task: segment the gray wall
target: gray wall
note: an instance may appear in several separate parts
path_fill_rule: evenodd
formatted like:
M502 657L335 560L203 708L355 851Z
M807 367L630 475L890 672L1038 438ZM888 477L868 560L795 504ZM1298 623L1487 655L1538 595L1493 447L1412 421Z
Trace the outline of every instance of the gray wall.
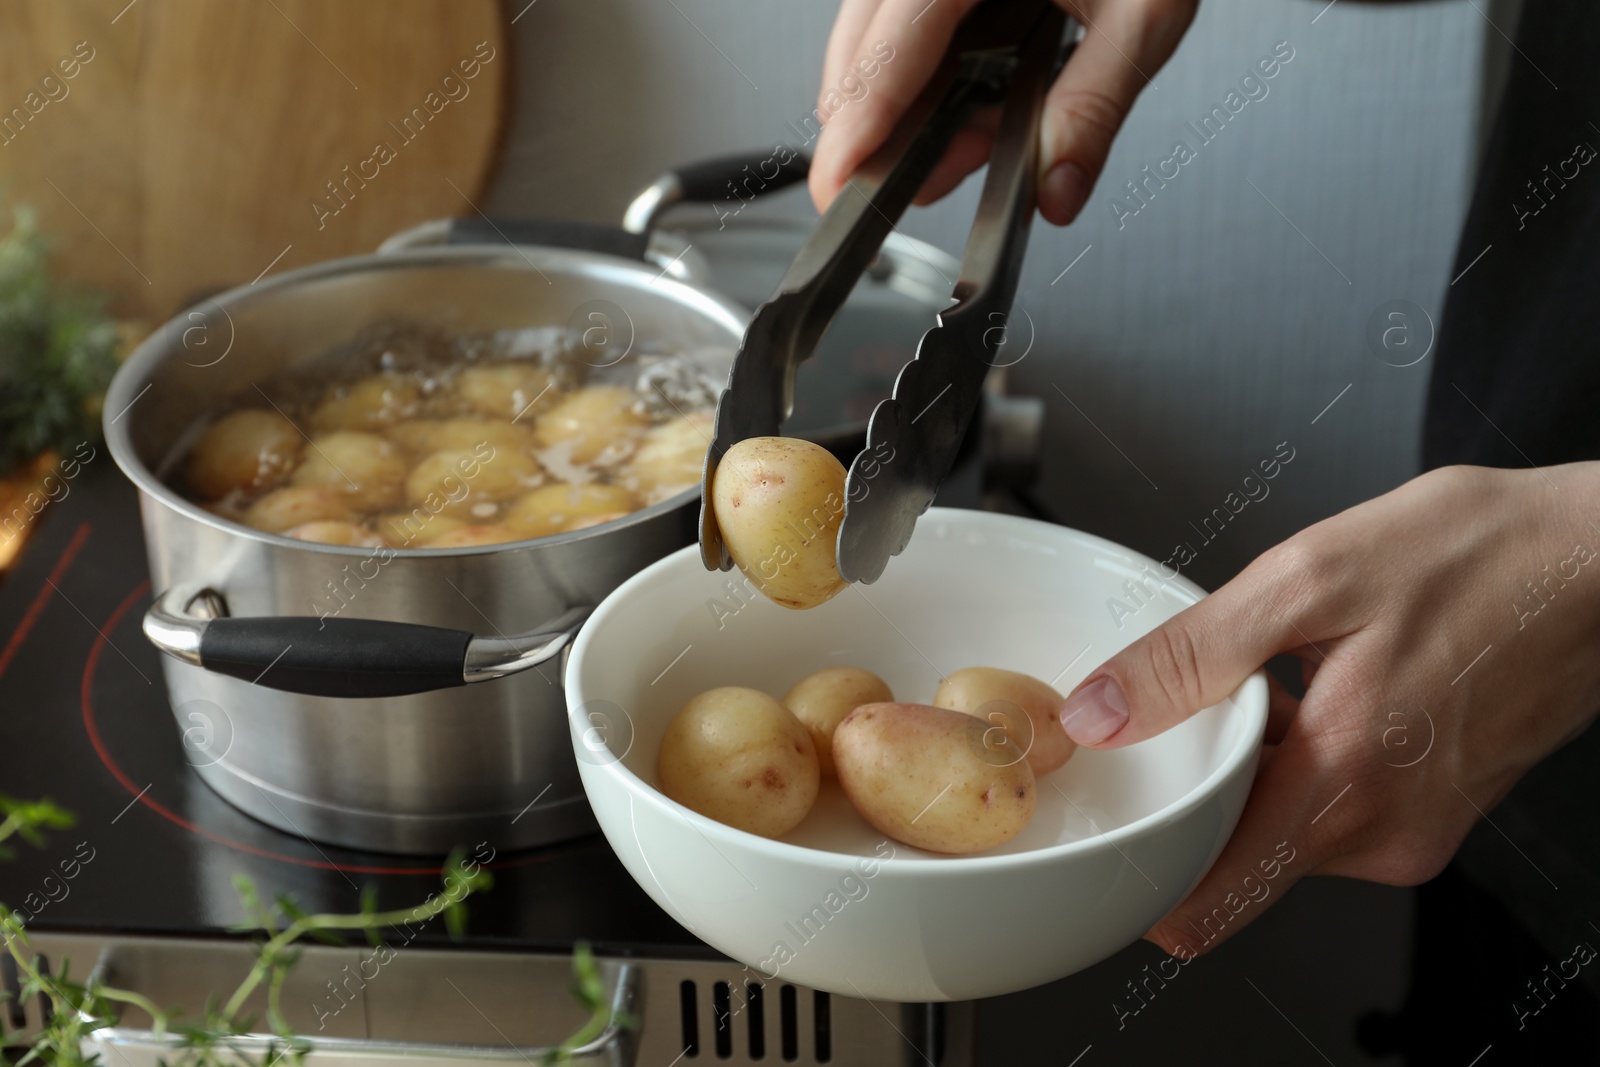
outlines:
M1471 4L1336 5L1317 20L1320 1L1206 0L1192 32L1136 108L1080 221L1065 231L1036 228L1019 300L1040 330L1032 352L1014 371L1013 389L1043 395L1050 406L1043 497L1067 522L1164 556L1183 538L1200 551L1190 574L1215 586L1261 550L1309 523L1398 484L1416 470L1418 417L1429 360L1403 370L1382 363L1362 339L1373 310L1390 300L1409 299L1437 319L1470 186L1485 40L1498 37ZM809 114L833 5L739 0L540 0L517 19L516 105L491 210L614 221L631 195L669 162L795 138L784 126ZM1164 190L1119 229L1109 205L1115 188L1171 152L1172 142L1280 40L1289 42L1296 56ZM1190 530L1284 440L1295 450L1295 461L1211 544ZM909 214L902 229L959 253L978 189L970 180L948 203ZM804 194L794 194L777 210L809 213ZM1056 285L1050 281L1090 244L1094 247ZM1313 426L1312 421L1348 384L1352 388Z

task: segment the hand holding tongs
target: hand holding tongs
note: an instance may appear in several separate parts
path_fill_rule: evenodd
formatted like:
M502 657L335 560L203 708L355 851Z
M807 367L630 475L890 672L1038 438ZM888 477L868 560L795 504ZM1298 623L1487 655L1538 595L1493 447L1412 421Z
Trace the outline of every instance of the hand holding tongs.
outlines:
M708 570L732 566L713 514L711 487L718 462L732 445L749 437L774 436L792 411L795 375L958 130L982 107L1003 102L1002 114L979 204L949 307L921 340L916 356L899 374L891 397L878 404L869 423L866 448L850 466L838 543L838 571L846 581L872 583L910 540L916 520L929 506L949 470L981 397L981 385L1003 339L1035 206L1038 129L1046 89L1064 59L1065 16L1052 0L987 0L963 21L940 67L888 139L857 171L819 222L770 299L755 311L719 404L703 477L701 549Z

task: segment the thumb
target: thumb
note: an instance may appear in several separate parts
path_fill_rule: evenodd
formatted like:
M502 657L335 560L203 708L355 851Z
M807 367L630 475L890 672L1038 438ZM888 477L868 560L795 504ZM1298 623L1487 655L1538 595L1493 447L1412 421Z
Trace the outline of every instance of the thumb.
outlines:
M1210 596L1141 637L1089 675L1069 696L1059 714L1067 733L1079 745L1108 749L1134 744L1161 733L1205 708L1224 700L1273 655L1308 643L1294 624L1276 610L1277 583L1257 581L1258 563Z
M1192 19L1198 0L1153 0L1131 3L1094 3L1087 0L1059 0L1069 13L1084 24L1085 34L1047 96L1041 124L1039 196L1040 213L1054 225L1067 225L1078 215L1105 164L1113 140L1139 94L1173 52Z

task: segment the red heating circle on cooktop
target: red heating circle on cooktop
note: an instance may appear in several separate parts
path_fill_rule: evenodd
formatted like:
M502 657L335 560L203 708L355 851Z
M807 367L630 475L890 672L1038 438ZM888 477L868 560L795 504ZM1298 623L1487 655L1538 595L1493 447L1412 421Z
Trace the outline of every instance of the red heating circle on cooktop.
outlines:
M114 631L128 612L150 590L150 581L146 579L134 587L103 623L86 659L81 681L80 693L83 721L90 743L103 765L134 799L173 824L227 847L243 852L295 865L338 872L383 875L441 875L444 869L439 866L378 866L355 864L346 865L291 855L237 841L196 825L149 796L148 787L142 789L122 770L105 745L96 723L92 696L93 680L103 650L109 644L108 633ZM531 865L554 858L549 850L539 854L486 864L492 869Z

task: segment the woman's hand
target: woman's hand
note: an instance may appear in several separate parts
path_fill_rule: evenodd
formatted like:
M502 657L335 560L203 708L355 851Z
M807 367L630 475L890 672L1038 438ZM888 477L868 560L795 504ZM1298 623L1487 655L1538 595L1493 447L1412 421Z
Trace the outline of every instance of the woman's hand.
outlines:
M1278 888L1314 872L1407 886L1425 881L1443 869L1469 830L1533 765L1590 725L1600 703L1600 462L1529 470L1454 467L1431 472L1382 497L1319 523L1260 557L1233 581L1110 659L1072 693L1061 715L1077 742L1105 750L1144 741L1227 697L1249 674L1278 652L1302 657L1309 690L1299 703L1280 689L1273 692L1263 761L1240 824L1217 862L1191 896L1145 936L1168 952L1184 956L1204 952L1252 921L1264 908L1245 906L1268 863L1292 854Z
M1199 0L1057 0L1087 32L1048 95L1041 127L1039 202L1041 214L1053 224L1066 225L1079 213L1104 165L1112 141L1137 96L1173 52L1194 15ZM825 210L858 167L885 139L938 66L959 22L980 0L843 0L826 50L819 115L829 116L815 151L808 182L818 210ZM957 136L916 200L925 204L941 198L986 161L991 147L996 116L991 114ZM837 95L864 61L877 71L864 94L829 112L828 95Z

